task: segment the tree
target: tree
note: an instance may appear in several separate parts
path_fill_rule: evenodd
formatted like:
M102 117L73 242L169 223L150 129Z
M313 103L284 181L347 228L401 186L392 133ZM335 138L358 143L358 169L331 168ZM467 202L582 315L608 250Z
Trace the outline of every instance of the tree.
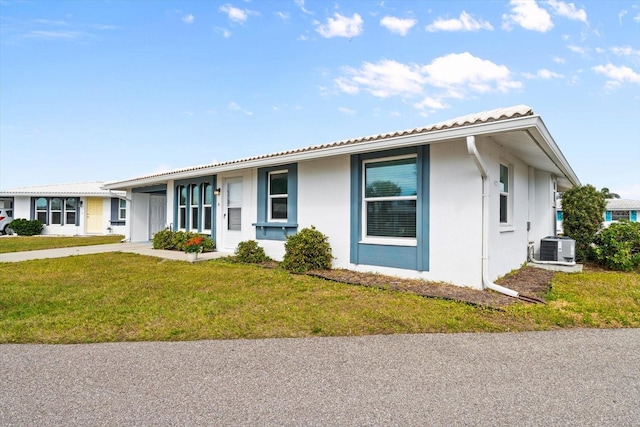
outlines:
M583 261L587 258L590 246L593 242L596 234L601 228L604 213L606 209L606 204L604 194L591 185L573 187L564 193L562 198L563 226L564 234L576 241L576 260Z
M609 189L605 187L601 189L601 193L603 193L605 199L620 199L620 195L616 193L611 193Z

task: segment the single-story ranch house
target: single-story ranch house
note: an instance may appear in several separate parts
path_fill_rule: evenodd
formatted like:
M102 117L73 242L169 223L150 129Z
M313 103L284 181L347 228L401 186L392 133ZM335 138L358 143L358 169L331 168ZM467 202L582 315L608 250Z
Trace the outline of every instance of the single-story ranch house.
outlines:
M0 199L6 208L13 208L13 219L39 219L44 225L42 234L59 235L86 235L125 234L126 230L127 207L125 197L125 192L101 189L105 182L87 182L83 183L59 184L17 188L0 192Z
M521 105L466 116L425 127L336 142L215 164L192 167L105 184L105 189L125 191L131 214L125 236L132 241L149 241L156 231L168 226L175 230L195 231L212 236L221 251L233 251L241 241L255 239L274 260L283 258L285 237L313 225L328 237L335 257L333 267L447 282L476 288L491 287L493 280L526 262L529 242L534 242L537 253L541 238L555 234L555 193L581 184L540 117L527 106Z

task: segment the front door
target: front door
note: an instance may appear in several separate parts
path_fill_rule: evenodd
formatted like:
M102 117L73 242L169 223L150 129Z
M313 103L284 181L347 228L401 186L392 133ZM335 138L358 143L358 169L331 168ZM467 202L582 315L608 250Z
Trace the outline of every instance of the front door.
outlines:
M224 249L229 250L234 250L242 240L242 229L244 225L242 219L243 183L241 178L230 178L225 180L223 199L224 203L223 212L223 233Z
M166 224L166 196L162 195L156 195L152 194L150 197L149 216L150 214L150 230L149 228L150 235L151 240L155 234L165 228Z
M104 230L103 229L103 198L87 198L86 203L87 203L86 210L86 234L102 234Z

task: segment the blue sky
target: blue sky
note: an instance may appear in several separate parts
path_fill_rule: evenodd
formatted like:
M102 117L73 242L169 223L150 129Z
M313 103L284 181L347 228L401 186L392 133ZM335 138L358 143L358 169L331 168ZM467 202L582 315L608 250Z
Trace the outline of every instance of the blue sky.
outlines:
M0 0L0 188L98 180L120 180L147 174L432 124L461 115L525 103L539 113L583 184L609 188L625 198L640 199L640 1L329 1L325 0L181 1L34 1Z

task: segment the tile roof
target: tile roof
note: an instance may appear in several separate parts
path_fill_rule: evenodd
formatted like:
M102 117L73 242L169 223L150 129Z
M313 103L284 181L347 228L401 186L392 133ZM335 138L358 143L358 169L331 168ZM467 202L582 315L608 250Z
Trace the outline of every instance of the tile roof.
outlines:
M34 195L51 196L57 195L62 196L110 196L111 194L122 195L127 194L123 191L108 191L101 188L106 182L98 181L89 182L62 184L55 184L36 186L24 187L20 187L4 191L0 191L0 196Z
M522 105L495 109L479 113L470 114L423 127L415 128L339 141L318 145L314 145L301 148L267 154L218 163L201 165L183 168L147 175L135 177L131 179L110 182L105 185L124 181L148 179L220 166L238 164L251 161L264 159L331 148L365 143L399 137L416 135L462 127L536 115L530 106Z

